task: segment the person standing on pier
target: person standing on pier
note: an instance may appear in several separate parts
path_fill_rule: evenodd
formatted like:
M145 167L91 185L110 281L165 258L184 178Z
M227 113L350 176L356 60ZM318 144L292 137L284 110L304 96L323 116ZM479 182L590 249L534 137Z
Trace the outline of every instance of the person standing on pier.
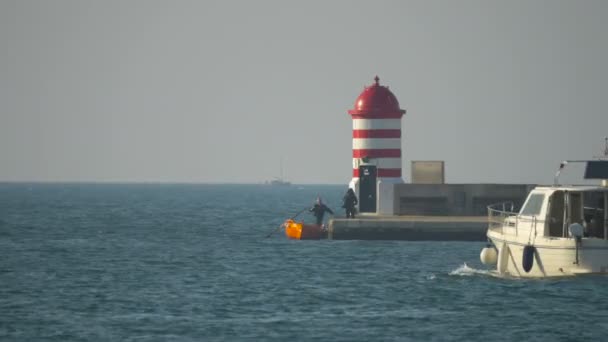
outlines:
M332 210L323 203L321 197L317 197L316 201L314 205L309 211L312 212L316 219L316 224L320 226L323 224L323 219L325 212L329 212L332 216L334 214Z
M358 203L357 197L356 196L352 188L349 188L343 198L343 208L345 209L347 218L355 218L355 207Z

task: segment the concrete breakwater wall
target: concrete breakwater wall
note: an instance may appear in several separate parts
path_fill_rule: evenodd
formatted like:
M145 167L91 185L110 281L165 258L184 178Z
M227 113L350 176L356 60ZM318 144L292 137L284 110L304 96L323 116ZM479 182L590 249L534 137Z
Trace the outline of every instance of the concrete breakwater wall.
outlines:
M530 191L535 185L521 184L396 184L394 188L394 214L400 215L445 216L480 216L487 215L487 206L492 204L510 201L514 203L516 208L520 208Z
M352 219L331 219L328 226L328 239L341 240L375 240L452 241L485 241L485 235L487 227L487 216L474 217L432 216L391 216L389 217L367 217Z
M328 239L343 240L353 239L360 240L388 240L485 241L487 226L487 205L512 201L514 210L518 210L523 204L529 192L534 186L525 184L392 184L389 192L382 192L379 186L379 208L381 201L389 196L388 200L393 202L393 215L384 213L363 213L358 215L356 219L348 219L336 218L329 221L328 228Z

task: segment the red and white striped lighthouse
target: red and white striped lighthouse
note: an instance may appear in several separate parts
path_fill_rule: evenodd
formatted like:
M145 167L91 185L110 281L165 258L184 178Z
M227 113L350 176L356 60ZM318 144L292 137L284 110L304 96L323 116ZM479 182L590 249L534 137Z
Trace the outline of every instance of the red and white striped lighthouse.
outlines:
M374 84L365 88L356 100L354 109L348 111L353 120L353 141L352 145L353 167L353 177L349 185L358 194L361 212L376 212L380 203L377 199L377 194L380 183L391 184L402 183L401 142L401 119L406 111L400 108L397 99L387 87L380 85L378 76L376 75Z

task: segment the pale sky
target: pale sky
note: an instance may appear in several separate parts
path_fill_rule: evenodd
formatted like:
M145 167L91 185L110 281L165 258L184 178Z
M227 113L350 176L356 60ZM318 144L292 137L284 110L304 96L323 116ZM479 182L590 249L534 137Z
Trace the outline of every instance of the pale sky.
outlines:
M410 160L445 160L447 183L549 183L560 160L586 158L601 154L608 127L608 1L426 1L48 1L0 0L0 181L80 181L215 182L259 183L279 175L281 157L286 178L293 182L347 184L352 175L351 118L347 113L362 90L378 74L381 84L389 86L407 112L402 121L404 178L408 182Z

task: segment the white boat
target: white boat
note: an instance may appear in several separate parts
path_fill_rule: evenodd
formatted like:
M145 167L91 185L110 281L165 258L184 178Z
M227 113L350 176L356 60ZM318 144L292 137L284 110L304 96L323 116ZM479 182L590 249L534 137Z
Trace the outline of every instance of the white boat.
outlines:
M488 206L489 224L487 232L488 246L483 249L480 255L482 263L496 267L495 275L510 277L540 277L569 276L583 274L608 274L608 158L597 160L563 162L555 177L555 184L551 186L538 186L531 191L519 212L514 212L511 203ZM558 186L558 177L564 166L573 162L586 162L585 179L601 179L601 185L593 186ZM606 156L608 157L608 138Z

